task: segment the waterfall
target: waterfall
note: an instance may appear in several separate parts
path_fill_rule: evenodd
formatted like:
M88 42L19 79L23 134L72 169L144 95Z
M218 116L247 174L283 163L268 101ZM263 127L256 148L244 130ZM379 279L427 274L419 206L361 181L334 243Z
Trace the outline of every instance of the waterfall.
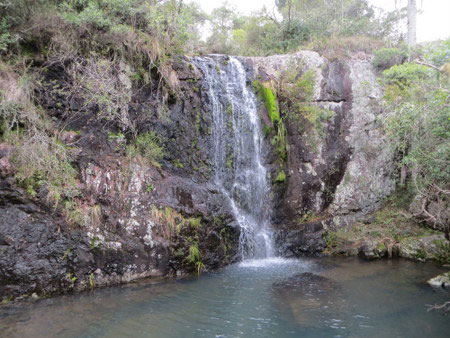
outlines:
M247 76L244 66L238 59L231 57L227 61L223 56L213 55L208 57L197 57L192 60L195 64L204 74L203 85L202 89L212 110L213 120L212 138L213 142L213 154L215 167L214 176L214 182L229 200L232 210L241 230L240 241L240 252L243 259L254 258L263 258L273 256L272 234L270 228L270 205L269 201L270 185L268 184L267 171L263 164L263 139L256 97L251 88L251 84L247 83Z

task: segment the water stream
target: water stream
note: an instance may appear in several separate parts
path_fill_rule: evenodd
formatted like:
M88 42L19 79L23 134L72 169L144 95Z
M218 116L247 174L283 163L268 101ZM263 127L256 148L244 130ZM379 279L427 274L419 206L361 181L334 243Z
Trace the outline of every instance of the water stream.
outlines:
M267 177L267 171L263 164L264 147L256 96L247 80L248 76L242 63L236 58L223 59L223 56L211 56L207 57L199 57L192 59L197 67L201 69L204 75L203 88L212 110L213 122L212 138L214 143L213 152L215 168L214 182L229 200L236 219L241 229L240 244L240 252L243 259L272 257L274 252L270 227L270 215L269 198L270 188Z

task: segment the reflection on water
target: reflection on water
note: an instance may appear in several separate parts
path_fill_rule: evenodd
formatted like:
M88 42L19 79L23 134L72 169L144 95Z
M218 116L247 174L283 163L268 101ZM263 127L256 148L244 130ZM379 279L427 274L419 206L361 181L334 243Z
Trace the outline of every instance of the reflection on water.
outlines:
M421 264L402 260L365 262L354 259L338 259L334 258L291 260L274 258L267 260L253 260L240 263L215 273L179 280L174 280L156 284L145 282L124 286L101 289L93 292L57 297L32 303L12 305L0 307L0 336L11 337L337 337L449 337L450 319L438 313L426 311L425 305L435 303L450 298L450 294L430 288L424 281L443 270L431 264Z

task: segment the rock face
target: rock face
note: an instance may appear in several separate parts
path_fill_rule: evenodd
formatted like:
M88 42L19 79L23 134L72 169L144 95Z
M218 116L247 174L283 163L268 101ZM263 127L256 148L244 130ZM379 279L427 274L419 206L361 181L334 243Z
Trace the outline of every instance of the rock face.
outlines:
M8 299L35 294L42 295L129 281L143 277L172 275L220 267L238 260L239 229L228 202L211 180L213 172L211 127L213 118L204 86L204 75L189 58L181 58L172 65L177 91L161 91L156 80L144 88L134 89L128 111L138 134L153 130L161 137L166 152L160 168L128 158L125 153L126 144L130 142L130 135L120 135L120 125L95 118L99 107L85 107L77 95L65 96L62 90L49 90L38 99L47 114L70 130L61 136L61 141L77 147L77 154L73 164L78 171L78 185L84 196L77 200L79 215L68 215L48 205L44 190L33 197L16 185L10 159L10 146L0 145L0 299ZM379 201L394 188L390 177L391 157L376 119L383 113L379 105L381 94L368 56L362 59L328 60L313 52L301 52L297 54L262 58L239 58L248 71L248 87L254 79L272 82L276 88L288 72L297 79L309 71L314 73L313 96L306 103L334 113L332 117L319 122L323 127L320 132L309 127L299 128L298 121L285 116L289 150L287 162L282 165L287 175L285 182L278 182L274 179L280 168L268 139L266 165L272 176L272 221L280 255L291 256L321 252L326 246L321 233L329 227L340 227L376 208ZM71 80L64 70L56 66L49 68L43 83L61 83L62 88ZM262 103L261 118L268 127L271 123ZM75 227L69 219L81 215L81 219ZM194 258L195 247L200 252L201 260ZM279 99L282 105L283 95L280 90ZM221 61L226 64L227 56Z
M320 251L325 246L320 231L329 228L337 228L353 222L367 213L376 209L381 199L394 190L394 183L390 175L392 171L392 154L381 131L379 119L383 113L380 104L382 93L368 55L359 55L354 58L343 60L328 60L313 52L305 51L296 54L247 59L257 79L274 83L276 88L281 88L288 75L293 83L309 72L314 74L313 93L305 104L307 108L313 106L333 112L333 116L326 120L321 121L321 129L299 125L298 121L289 116L285 117L289 150L288 160L284 170L288 173L286 183L275 188L274 225L278 230L278 243L285 243L280 246L280 253L288 256ZM279 99L283 101L282 90Z

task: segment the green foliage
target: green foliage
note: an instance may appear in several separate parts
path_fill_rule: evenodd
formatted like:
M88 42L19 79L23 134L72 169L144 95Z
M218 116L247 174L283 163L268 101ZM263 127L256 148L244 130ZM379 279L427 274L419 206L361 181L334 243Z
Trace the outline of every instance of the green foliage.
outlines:
M13 40L9 31L10 26L8 23L6 18L2 18L0 22L0 52L4 52L8 50L8 45L13 42Z
M317 41L335 37L364 36L379 39L390 37L397 38L395 26L402 17L401 11L386 12L378 12L371 6L367 0L335 0L321 1L299 0L280 0L276 1L280 16L265 9L247 16L240 15L233 7L226 3L213 11L209 19L212 29L212 33L207 42L208 52L229 54L248 55L258 55L262 56L294 52L312 40Z
M423 50L424 58L432 64L438 67L440 67L449 62L450 58L450 38L441 42L432 42L424 45Z
M275 148L276 153L280 162L282 163L286 161L288 157L288 152L289 148L287 138L287 133L283 118L278 121L275 126L276 134L272 137L271 142L271 146L272 144Z
M434 259L443 264L450 264L450 242L449 242L445 240L441 240L436 242L437 251L434 257Z
M443 215L449 204L448 183L450 179L450 173L448 164L450 160L450 88L448 82L433 75L436 71L424 66L415 64L406 64L399 66L395 66L383 72L383 81L386 85L386 103L391 114L384 121L384 125L392 147L399 154L397 165L407 171L414 191L424 199L425 206L432 202L434 206L433 211L422 210L422 214L418 215L429 222L434 228L448 231L448 221Z
M198 244L194 243L189 248L189 254L187 257L187 261L190 263L196 263L196 262L201 260L201 255L198 246Z
M186 223L189 224L190 227L194 229L198 229L201 225L201 218L197 217L198 218L191 217L186 219Z
M280 183L284 183L286 180L286 174L284 170L280 170L282 171L279 171L276 178L275 177L275 182Z
M264 103L270 118L273 123L280 120L280 115L278 107L277 98L275 93L270 87L270 85L261 82L256 80L252 82L259 95L261 99Z
M169 240L173 240L176 235L179 235L182 230L188 228L195 230L201 228L201 218L195 217L186 218L181 214L175 210L169 207L165 207L160 209L153 205L151 209L151 214L153 221L157 224L159 233L165 238Z
M164 149L161 145L161 141L155 132L151 131L146 133L138 135L133 144L127 145L127 155L131 158L136 158L144 160L145 163L151 164L155 166L160 167L159 161L164 157L165 153Z
M381 69L383 70L402 63L408 56L408 52L406 48L383 48L378 50L374 51L374 55L373 64L377 69Z
M204 264L202 261L201 253L196 242L189 247L189 254L186 259L189 264L195 265L198 274L200 274L204 269Z
M88 277L88 281L90 289L93 290L95 286L95 277L93 273L90 273Z
M348 58L357 53L371 54L375 50L382 48L387 44L382 40L371 37L357 35L359 36L335 36L316 38L306 45L305 49L314 50L331 61L344 58Z
M77 88L78 94L83 98L86 109L94 106L98 109L97 118L103 120L115 121L122 130L130 130L135 133L135 127L130 118L127 110L131 100L131 93L132 85L130 77L131 75L131 70L129 66L122 62L112 62L107 59L96 59L92 58L84 62L73 62L70 72L75 82L74 87Z
M297 123L299 132L304 132L308 126L313 128L317 132L319 136L323 136L324 132L324 127L323 123L334 116L334 112L330 110L322 108L311 102L313 99L315 87L315 73L313 69L308 70L297 79L295 71L285 74L284 75L281 82L281 95L289 117L293 121Z
M382 75L383 83L388 86L390 85L398 87L401 90L405 89L408 90L410 86L422 80L426 80L431 78L432 74L432 70L425 66L413 63L407 63L400 65L395 65L388 69L383 71Z
M328 231L324 236L325 241L327 249L328 248L333 248L337 246L339 242L339 241L338 237L336 233L331 231Z
M184 168L184 166L180 161L179 159L176 159L172 161L172 164L177 168Z
M42 187L47 188L47 200L53 202L56 208L60 201L65 198L73 198L79 194L79 190L76 181L77 171L71 166L71 150L55 139L51 138L44 134L39 133L32 136L27 139L22 141L21 145L15 149L11 157L11 161L15 170L15 177L18 183L34 195L36 191Z
M84 210L78 206L78 205L75 201L71 200L65 200L64 203L62 210L62 213L66 220L71 226L76 227L81 227L86 225L86 220Z

